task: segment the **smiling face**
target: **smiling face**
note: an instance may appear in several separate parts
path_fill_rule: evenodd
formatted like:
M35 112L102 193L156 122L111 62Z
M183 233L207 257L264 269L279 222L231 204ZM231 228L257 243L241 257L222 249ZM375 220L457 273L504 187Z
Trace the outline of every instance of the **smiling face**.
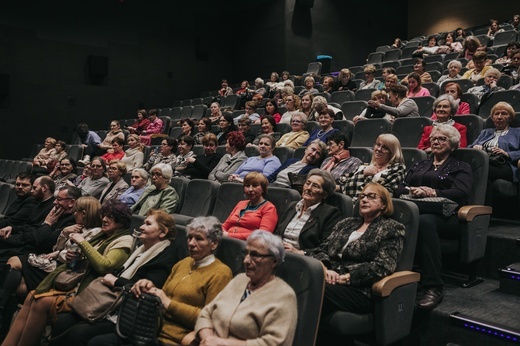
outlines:
M323 188L324 180L321 176L315 175L311 175L306 181L303 186L302 195L302 199L307 207L311 206L318 203L322 202L325 197L326 197L326 193Z
M435 113L437 117L437 121L440 122L445 122L449 120L452 116L451 112L451 108L450 104L448 100L443 100L439 102L438 102L435 108Z
M378 138L375 143L374 146L373 156L373 160L380 165L385 165L390 161L392 154L389 147L385 141L380 138Z
M139 238L144 245L148 247L152 246L160 241L165 238L167 234L167 230L161 229L154 215L149 215L144 221L140 228L141 232Z
M304 110L310 110L312 103L311 97L309 95L305 95L302 97L301 104L301 105Z
M168 145L168 142L165 140L163 140L160 145L160 150L161 154L165 155L166 156L170 155L172 152L173 147Z
M216 151L217 145L214 141L210 140L211 141L208 141L203 144L204 152L205 155L211 155L215 153Z
M135 138L131 136L130 138L129 136L127 141L129 146L129 147L133 149L137 147L139 144L139 143Z
M265 118L263 120L262 118L261 125L262 133L268 134L273 132L273 127L271 123Z
M383 211L386 207L386 206L377 192L373 187L369 185L363 190L362 195L359 199L359 213L363 218L368 219L372 219L379 216Z
M511 119L510 115L507 110L503 108L497 107L494 111L492 115L492 120L497 130L504 130L509 126Z
M75 201L74 199L68 197L67 190L59 190L57 196L53 203L56 207L61 208L64 212L64 214L68 214L72 213L72 211Z
M198 123L197 128L198 128L198 132L201 133L207 132L210 129L207 129L206 124L205 125L204 121L200 120Z
M182 141L178 143L178 150L180 155L185 155L189 153L191 151L192 147L193 146L188 145L186 142Z
M71 164L69 159L64 159L60 161L60 170L62 175L65 176L66 176L71 173L71 172L73 168L72 164Z
M181 129L183 133L183 134L188 135L191 133L191 129L192 129L190 125L189 126L188 122L183 122L181 125Z
M258 147L260 154L261 157L267 157L272 155L273 148L271 140L267 138L261 138L259 142Z
M319 124L323 131L327 129L332 125L333 121L333 119L328 112L324 112L324 113L319 114L318 121Z
M291 127L293 132L298 132L303 130L305 126L305 125L301 117L297 115L294 115L291 120Z
M250 279L252 284L254 285L260 282L264 282L273 274L277 264L273 256L270 255L268 248L259 241L257 240L249 242L246 246L246 255L243 262L244 264L245 273ZM259 255L261 256L254 256Z
M210 242L206 235L203 231L198 231L193 229L189 229L187 235L187 239L189 255L195 260L200 260L208 256L213 253L217 246L217 244Z

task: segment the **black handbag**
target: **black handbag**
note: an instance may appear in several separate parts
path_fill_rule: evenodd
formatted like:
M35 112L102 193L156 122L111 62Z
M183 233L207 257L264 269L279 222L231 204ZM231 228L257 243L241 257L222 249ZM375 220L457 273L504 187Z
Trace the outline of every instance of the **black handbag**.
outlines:
M125 342L137 346L148 346L157 344L157 336L158 332L162 326L162 304L159 298L153 295L147 293L143 293L137 298L130 290L132 285L126 285L121 292L122 300L119 309L116 330L119 337L123 338Z
M489 157L489 163L491 166L498 167L502 167L506 162L506 158L504 155L500 154L490 154Z

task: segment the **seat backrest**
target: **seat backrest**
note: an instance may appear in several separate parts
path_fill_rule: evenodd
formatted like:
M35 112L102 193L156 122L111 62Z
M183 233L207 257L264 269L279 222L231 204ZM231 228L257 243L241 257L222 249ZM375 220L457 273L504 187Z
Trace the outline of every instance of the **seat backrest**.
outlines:
M355 100L362 101L367 101L371 100L372 94L376 89L360 89L362 90L357 90L355 94Z
M168 134L170 129L171 123L171 118L168 116L160 116L159 118L161 119L163 123L163 127L161 133L166 134Z
M484 120L480 117L476 115L472 114L465 115L458 115L453 118L456 122L466 126L467 130L466 135L468 145L472 144L476 139L482 130L484 125Z
M351 145L358 147L372 147L375 141L380 134L385 133L390 133L392 128L392 124L389 120L382 118L378 119L369 119L357 122L355 126L353 131L353 135Z
M284 188L278 187L269 187L265 198L275 205L279 219L280 219L283 214L291 202L299 201L301 197L298 191L291 189Z
M222 108L235 109L237 108L237 106L239 98L238 96L233 94L234 95L231 95L227 96L222 107Z
M329 103L331 102L331 94L330 94L327 92L320 92L313 95L316 96L320 96L325 98L328 104ZM317 87L316 85L315 88ZM321 88L321 85L320 86Z
M408 75L410 73L414 71L413 66L413 64L409 65L403 65L403 61L401 66L396 69L396 74L399 75L404 74ZM412 59L409 61L413 62Z
M192 103L191 99L186 99L181 101L181 106L183 107L187 106L191 106L191 101Z
M245 153L247 157L252 157L260 155L259 148L256 146L249 146L244 149L244 153Z
M187 183L187 186L184 195L182 206L179 213L183 215L196 217L197 216L205 216L210 215L213 210L218 189L220 185L218 182L202 179L193 179Z
M319 75L321 74L322 64L321 62L311 62L310 64L309 62L307 69L306 74L314 74Z
M169 185L173 187L176 191L179 197L179 201L175 211L172 212L177 213L182 207L185 193L187 185L189 181L188 179L180 177L172 177Z
M414 148L402 148L406 169L409 169L412 165L416 163L427 159L427 155L426 152L420 149Z
M470 114L476 114L479 102L479 100L478 98L475 94L471 93L463 93L460 98L461 100L461 102L465 102L469 104L470 110Z
M507 31L501 32L496 34L494 39L493 42L493 46L503 45L507 45L510 41L511 42L517 41L517 35L518 35L517 31L513 30L509 30Z
M327 198L326 203L333 206L337 207L341 214L341 218L352 217L353 213L354 204L351 197L341 193L335 192Z
M429 55L424 57L424 60L426 64L433 62L439 62L443 63L444 61L444 55L442 54L435 54L433 55Z
M332 124L334 128L336 128L341 132L345 134L349 140L351 140L354 127L354 123L350 120L335 120Z
M83 154L84 148L80 145L74 144L70 144L72 145L67 145L67 148L68 156L72 157L76 162L81 159L83 158Z
M401 57L401 50L399 49L390 49L384 53L384 56L383 61L395 61L400 59Z
M372 158L373 150L372 148L366 147L350 147L349 149L350 155L359 159L364 163L370 163Z
M337 103L341 105L346 102L350 101L354 101L355 97L354 92L353 92L349 90L344 90L346 91L336 91L331 94L331 101Z
M419 227L419 209L415 203L395 198L393 198L394 213L391 218L401 223L405 226L405 243L399 260L397 266L396 271L408 270L412 269Z
M325 285L325 275L322 263L314 258L290 253L286 253L284 262L279 265L276 271L276 275L284 280L295 292L297 298L298 312L298 320L293 345L304 346L311 346L315 344L316 340L318 325L320 318L322 304Z
M385 53L381 52L373 52L369 54L367 58L367 63L369 64L378 63L382 62L385 55Z
M512 77L508 75L501 75L501 76L497 82L497 86L501 87L507 90L513 85L514 81Z
M399 140L402 147L410 147L415 148L419 143L425 126L428 126L432 124L431 118L427 117L406 117L402 118L396 118L392 126L392 132Z
M160 116L170 116L171 110L171 108L164 108L160 109L160 113L159 111Z
M202 118L205 115L207 108L208 107L202 104L198 104L194 106L192 113L192 118L198 119Z
M233 276L235 276L240 273L244 272L244 265L243 263L246 245L245 241L240 240L228 237L223 237L220 242L215 253L216 257L230 268L232 272Z
M433 61L426 64L425 71L431 72L429 71L435 71L442 72L443 70L443 63L440 61Z
M170 116L172 120L176 120L181 119L181 114L182 108L180 107L172 107L170 112Z
M468 198L469 204L475 204L480 205L484 204L487 184L485 183L488 177L489 163L489 157L484 151L470 148L462 148L454 151L453 155L457 159L468 163L471 167L473 175L473 183Z
M239 201L244 199L244 192L243 185L235 182L227 182L222 184L221 184L218 190L217 195L212 213L213 216L217 217L221 222L225 221L235 206Z
M12 195L15 195L15 189L14 185L9 184L2 182L0 182L0 214L4 214L7 210L10 204Z
M105 139L108 132L107 130L98 130L93 132L96 132L102 141Z
M434 97L438 97L439 95L439 86L437 83L431 82L432 83L428 82L429 83L422 83L422 87L427 88L430 93L430 95Z
M474 87L474 83L469 79L452 79L454 80L449 80L442 83L441 86L440 94L444 94L445 93L444 89L445 89L446 84L451 83L453 82L458 84L461 87L462 93L466 93L470 88Z
M420 97L415 97L411 100L415 101L418 107L420 116L425 116L430 118L433 113L433 102L435 101L435 97L431 96L424 96Z
M499 91L492 93L486 101L480 105L478 116L479 115L484 118L486 118L490 115L492 107L497 103L501 101L504 101L508 103L514 108L515 112L520 111L520 90L505 90L503 91Z
M170 130L169 135L171 138L175 138L175 139L179 137L182 133L182 128L177 126L176 127L172 127Z
M367 108L368 106L367 102L363 100L357 100L355 101L348 101L341 104L341 109L344 115L344 116L347 120L351 120L356 116L361 114L363 110Z
M279 158L279 159L281 163L285 162L288 158L292 158L294 153L294 149L286 147L275 147L273 151L273 155L274 155Z
M182 108L180 116L181 119L190 118L192 113L193 107L194 106L188 105L190 106L186 106L182 107Z

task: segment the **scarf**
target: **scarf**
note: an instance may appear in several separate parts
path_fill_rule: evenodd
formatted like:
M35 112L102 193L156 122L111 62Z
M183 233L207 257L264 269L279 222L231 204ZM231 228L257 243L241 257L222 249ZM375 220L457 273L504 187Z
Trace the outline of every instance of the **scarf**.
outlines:
M350 157L350 154L348 150L343 150L338 153L330 157L332 158L327 163L322 169L327 171L329 172L340 162Z
M159 241L159 242L151 247L147 250L144 249L144 245L142 245L134 251L127 261L123 264L123 271L120 277L127 279L132 278L140 267L147 263L154 258L171 244L170 240Z

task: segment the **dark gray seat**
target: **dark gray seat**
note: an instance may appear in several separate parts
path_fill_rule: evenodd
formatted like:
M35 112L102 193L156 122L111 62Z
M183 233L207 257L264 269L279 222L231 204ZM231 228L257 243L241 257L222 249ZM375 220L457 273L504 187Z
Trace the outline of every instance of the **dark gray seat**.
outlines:
M302 198L301 197L298 191L292 189L277 187L269 187L267 192L266 199L270 201L276 207L278 216L280 218L291 203L291 202L298 201Z
M349 150L350 151L350 155L359 159L364 163L370 163L372 158L373 150L371 147L350 147Z
M392 126L392 132L399 140L402 147L409 147L416 148L419 143L425 126L428 126L432 124L431 118L427 117L406 117L402 118L396 118Z
M431 96L423 96L421 97L415 97L411 100L415 101L419 109L419 112L420 116L431 117L433 113L433 102L435 101L435 97Z
M508 103L514 108L515 112L520 112L520 90L505 90L503 91L499 91L492 93L489 97L485 102L481 104L478 115L484 118L486 118L490 115L492 107L497 103L501 101L504 101Z
M335 206L340 211L342 219L344 218L351 217L353 214L354 204L351 197L341 193L335 192L327 198L326 203L330 205Z
M179 201L174 213L179 211L182 207L182 206L184 200L184 196L186 189L187 185L189 181L188 179L180 177L172 177L169 185L173 187L176 191L179 197Z
M356 116L361 114L363 110L367 108L368 106L367 102L363 100L357 100L355 101L348 101L341 104L341 109L344 115L344 116L347 120L351 120Z
M183 198L182 205L179 212L173 214L176 222L176 224L187 225L195 216L208 216L213 210L218 189L220 185L218 182L202 179L193 179L187 183L187 184Z
M373 145L378 136L383 133L391 133L392 125L390 121L381 117L380 119L369 119L357 122L355 126L353 131L353 135L351 145L357 147L373 147Z
M408 169L413 166L412 165L416 163L427 159L427 155L426 152L420 149L414 148L402 148L406 169Z
M330 100L331 102L335 102L341 105L346 102L350 101L354 101L355 97L354 92L353 92L349 90L344 90L346 91L336 91L331 94Z
M362 101L367 101L371 100L372 94L377 89L363 89L361 90L357 90L355 94L355 100Z
M482 130L483 128L484 122L482 118L476 115L472 114L468 114L464 115L458 115L453 118L456 122L466 126L467 130L466 135L468 145L472 144L476 139Z
M239 183L235 182L228 182L221 184L218 190L217 195L212 213L213 216L217 217L221 222L225 221L233 209L239 201L244 199L244 194L243 185Z

